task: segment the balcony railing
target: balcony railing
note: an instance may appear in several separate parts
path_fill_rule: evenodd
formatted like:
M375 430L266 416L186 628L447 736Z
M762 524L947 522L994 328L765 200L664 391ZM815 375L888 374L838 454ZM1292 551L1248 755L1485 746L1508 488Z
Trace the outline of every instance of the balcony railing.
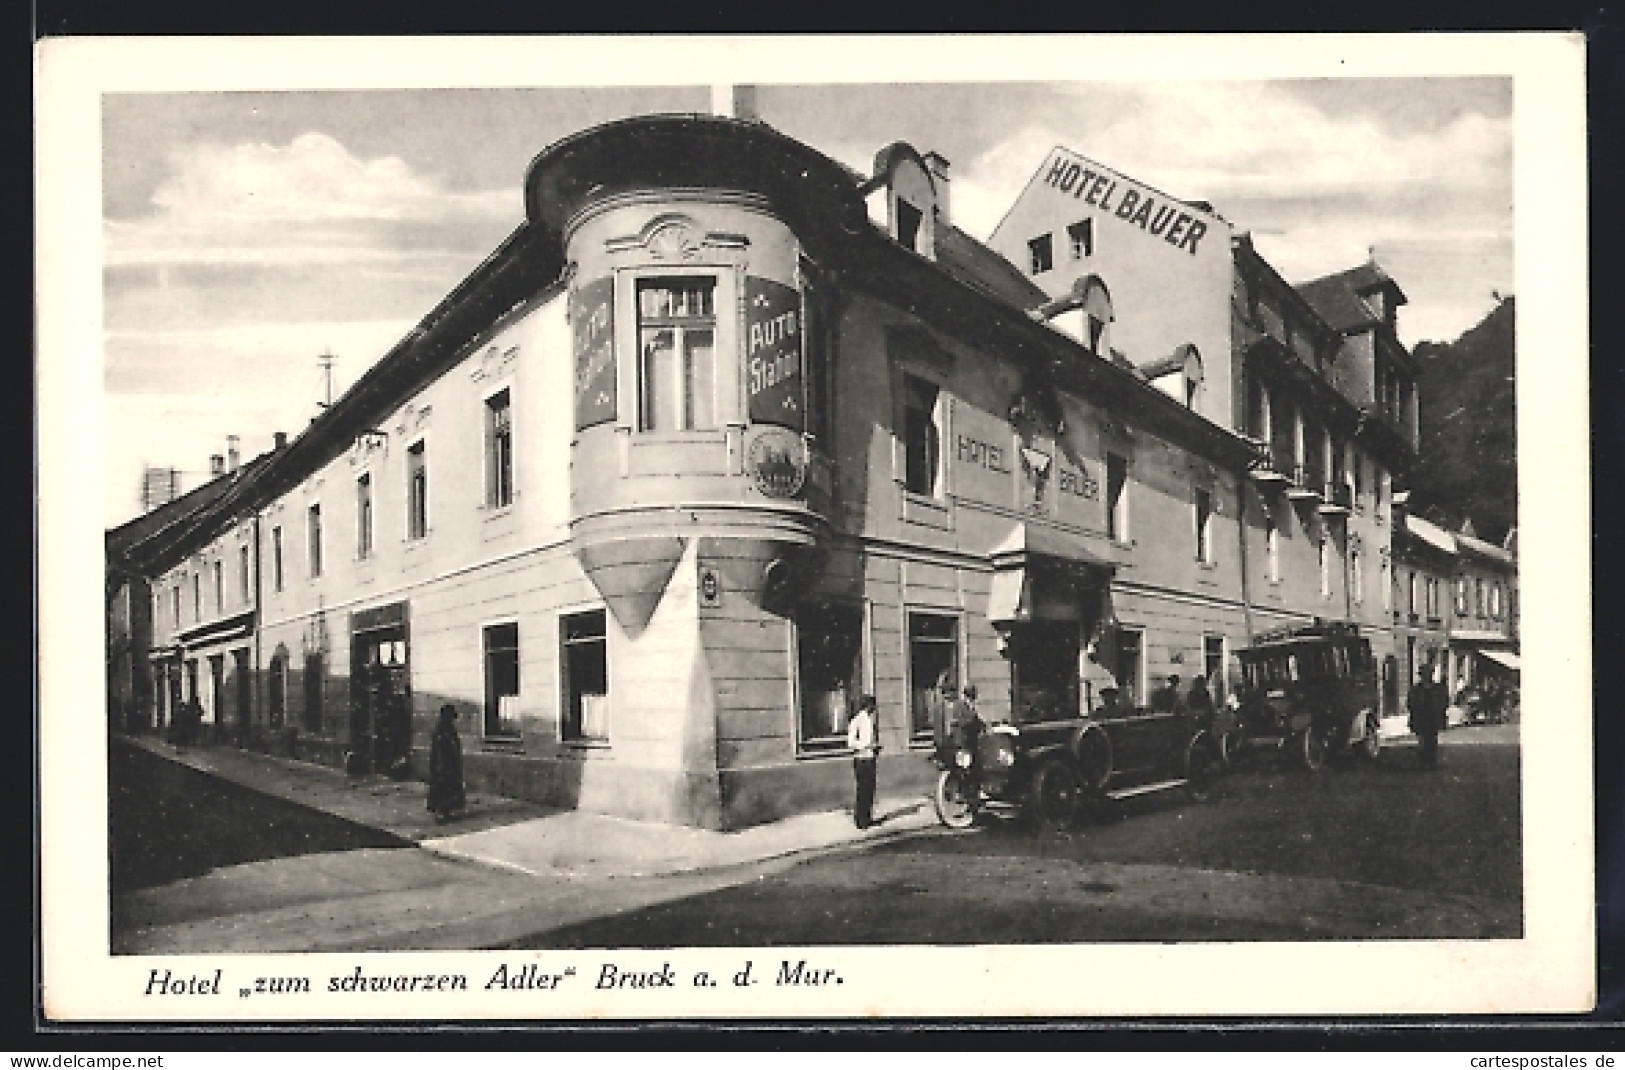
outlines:
M1266 443L1257 439L1253 440L1254 456L1249 468L1249 474L1257 482L1268 487L1278 486L1289 482L1289 477L1276 463L1273 449Z

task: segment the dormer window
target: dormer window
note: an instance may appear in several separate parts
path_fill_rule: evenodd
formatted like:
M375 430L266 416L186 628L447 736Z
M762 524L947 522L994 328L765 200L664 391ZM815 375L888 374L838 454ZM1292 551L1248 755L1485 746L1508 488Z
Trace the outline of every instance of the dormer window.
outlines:
M919 247L920 234L923 215L919 209L907 201L899 198L897 202L897 241L906 247L917 252L921 251Z
M1037 275L1053 269L1053 243L1051 234L1046 234L1029 240L1029 269L1031 274Z

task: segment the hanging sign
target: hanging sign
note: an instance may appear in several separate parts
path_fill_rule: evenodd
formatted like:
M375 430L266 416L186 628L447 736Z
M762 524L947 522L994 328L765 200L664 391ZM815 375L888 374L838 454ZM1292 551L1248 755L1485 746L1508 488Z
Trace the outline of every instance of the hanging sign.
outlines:
M580 430L614 420L616 416L616 373L614 353L613 310L613 278L607 277L586 282L571 291L569 309L572 331L575 366L574 387L575 427Z
M801 301L797 289L767 279L747 275L745 287L746 308L744 349L750 421L754 424L773 424L801 431L805 426L802 365Z

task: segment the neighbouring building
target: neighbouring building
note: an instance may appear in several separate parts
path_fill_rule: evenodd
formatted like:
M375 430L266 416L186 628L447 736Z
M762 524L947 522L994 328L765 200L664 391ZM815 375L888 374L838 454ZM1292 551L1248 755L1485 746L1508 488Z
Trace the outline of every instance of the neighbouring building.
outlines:
M525 223L305 431L229 477L180 524L144 535L124 556L149 583L157 701L197 697L216 738L355 768L421 770L438 709L458 708L471 785L563 806L726 829L838 804L851 794L844 723L859 693L879 699L883 784L924 788L942 687L977 683L985 717L1045 718L1091 708L1106 685L1144 706L1157 676L1225 678L1229 651L1274 622L1332 615L1391 635L1386 609L1391 476L1415 453L1414 394L1403 361L1382 373L1356 339L1285 282L1215 213L1099 169L1080 195L1086 162L1058 150L986 246L953 226L948 161L897 142L860 175L756 120L655 115L596 126L547 147L524 179ZM1398 409L1381 407L1399 380Z

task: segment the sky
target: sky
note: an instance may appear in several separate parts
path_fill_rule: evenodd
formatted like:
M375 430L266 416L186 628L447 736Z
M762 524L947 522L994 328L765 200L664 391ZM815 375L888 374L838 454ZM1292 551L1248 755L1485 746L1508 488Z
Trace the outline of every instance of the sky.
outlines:
M332 353L334 396L342 392L523 221L522 184L527 164L552 141L585 127L627 115L709 109L708 86L668 87L161 93L110 93L101 98L105 456L104 523L111 527L138 514L142 466L178 467L187 489L207 478L208 458L238 434L244 459L270 448L274 430L296 434L315 416L325 391L318 356ZM1511 78L1352 78L1290 81L761 85L756 98L761 119L866 174L875 151L899 139L950 160L953 222L984 240L1053 146L1063 145L1182 199L1210 201L1292 283L1376 258L1410 297L1398 320L1402 341L1452 340L1513 291L1513 95Z

